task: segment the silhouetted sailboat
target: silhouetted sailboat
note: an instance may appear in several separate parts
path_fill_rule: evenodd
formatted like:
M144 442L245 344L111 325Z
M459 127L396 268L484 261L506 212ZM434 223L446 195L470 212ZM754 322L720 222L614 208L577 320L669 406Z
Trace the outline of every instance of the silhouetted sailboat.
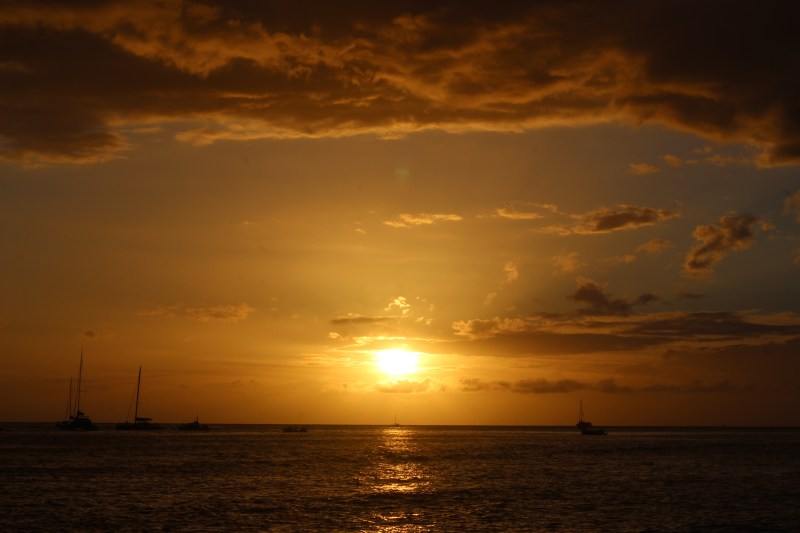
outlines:
M199 423L199 417L196 417L195 421L181 424L178 427L179 430L202 431L207 431L210 429L208 425Z
M161 430L162 428L159 424L153 423L151 418L143 417L139 417L138 412L139 398L141 379L141 367L140 365L137 381L135 400L134 422L129 422L126 415L126 421L116 425L116 430Z
M56 423L56 427L63 430L80 431L90 431L97 430L97 426L93 424L89 417L80 410L80 403L82 379L83 350L81 350L81 354L78 379L77 384L77 389L75 395L75 412L72 411L72 380L70 377L70 383L67 406L67 419Z
M580 430L582 435L607 435L606 430L598 428L594 428L591 422L584 420L584 415L582 405L582 400L580 401L579 420L576 425Z

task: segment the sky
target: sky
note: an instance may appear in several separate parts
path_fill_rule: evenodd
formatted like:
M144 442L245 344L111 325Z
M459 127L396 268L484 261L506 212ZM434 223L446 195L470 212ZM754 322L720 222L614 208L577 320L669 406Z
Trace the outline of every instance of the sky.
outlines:
M579 401L595 425L800 425L800 47L791 2L664 1L418 2L1 1L0 11L0 421L62 420L83 352L81 409L97 423L128 419L138 370L143 367L139 414L164 422L353 424L417 424L571 425L577 421Z

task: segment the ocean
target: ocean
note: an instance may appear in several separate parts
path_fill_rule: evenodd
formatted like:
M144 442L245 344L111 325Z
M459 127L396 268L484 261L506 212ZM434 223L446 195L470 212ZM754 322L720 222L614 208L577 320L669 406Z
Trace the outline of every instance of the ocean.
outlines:
M0 531L562 531L566 532L627 531L800 531L800 429L609 428L609 436L581 436L575 428L415 426L309 426L308 433L286 433L278 426L219 425L204 433L167 429L157 432L119 432L101 423L99 432L78 433L57 431L51 424L8 424L0 432Z

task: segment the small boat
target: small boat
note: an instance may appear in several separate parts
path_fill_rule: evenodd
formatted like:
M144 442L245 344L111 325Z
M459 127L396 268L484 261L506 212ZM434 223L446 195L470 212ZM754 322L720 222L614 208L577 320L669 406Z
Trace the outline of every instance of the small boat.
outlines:
M401 426L400 425L397 421L397 417L395 413L394 424L393 422L392 426L397 427Z
M97 427L85 413L80 410L80 402L82 379L82 372L83 350L81 350L81 354L77 387L75 394L75 411L72 410L72 378L70 382L67 405L67 417L63 420L56 423L56 427L61 430L78 431L93 431L98 429Z
M208 425L199 423L199 419L200 418L196 417L195 421L181 424L178 427L179 430L198 431L207 431L211 428Z
M305 426L289 425L291 426L285 426L282 430L283 432L290 433L304 433L308 432L308 428Z
M607 435L607 431L603 429L593 427L592 423L584 419L584 415L582 405L582 399L580 403L579 420L576 426L580 430L582 435Z
M141 366L140 366L137 380L137 384L135 398L134 422L129 422L126 415L126 421L116 425L116 430L132 430L136 431L159 430L164 429L159 424L153 423L151 418L143 417L139 417L138 412L141 377Z

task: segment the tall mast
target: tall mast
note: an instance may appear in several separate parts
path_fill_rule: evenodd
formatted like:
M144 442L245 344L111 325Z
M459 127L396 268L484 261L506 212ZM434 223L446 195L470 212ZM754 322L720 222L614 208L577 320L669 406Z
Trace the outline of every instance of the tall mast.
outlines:
M69 419L72 418L72 395L73 391L72 386L72 382L73 378L71 377L70 376L69 384L68 397L67 410L65 419Z
M141 377L141 366L140 366L138 374L137 383L136 393L135 408L135 413L134 422L138 422L138 411L139 397L139 393Z
M83 348L81 348L81 355L79 369L79 373L77 385L76 398L76 402L75 415L76 417L80 416L80 399L81 387L82 375L83 353Z

